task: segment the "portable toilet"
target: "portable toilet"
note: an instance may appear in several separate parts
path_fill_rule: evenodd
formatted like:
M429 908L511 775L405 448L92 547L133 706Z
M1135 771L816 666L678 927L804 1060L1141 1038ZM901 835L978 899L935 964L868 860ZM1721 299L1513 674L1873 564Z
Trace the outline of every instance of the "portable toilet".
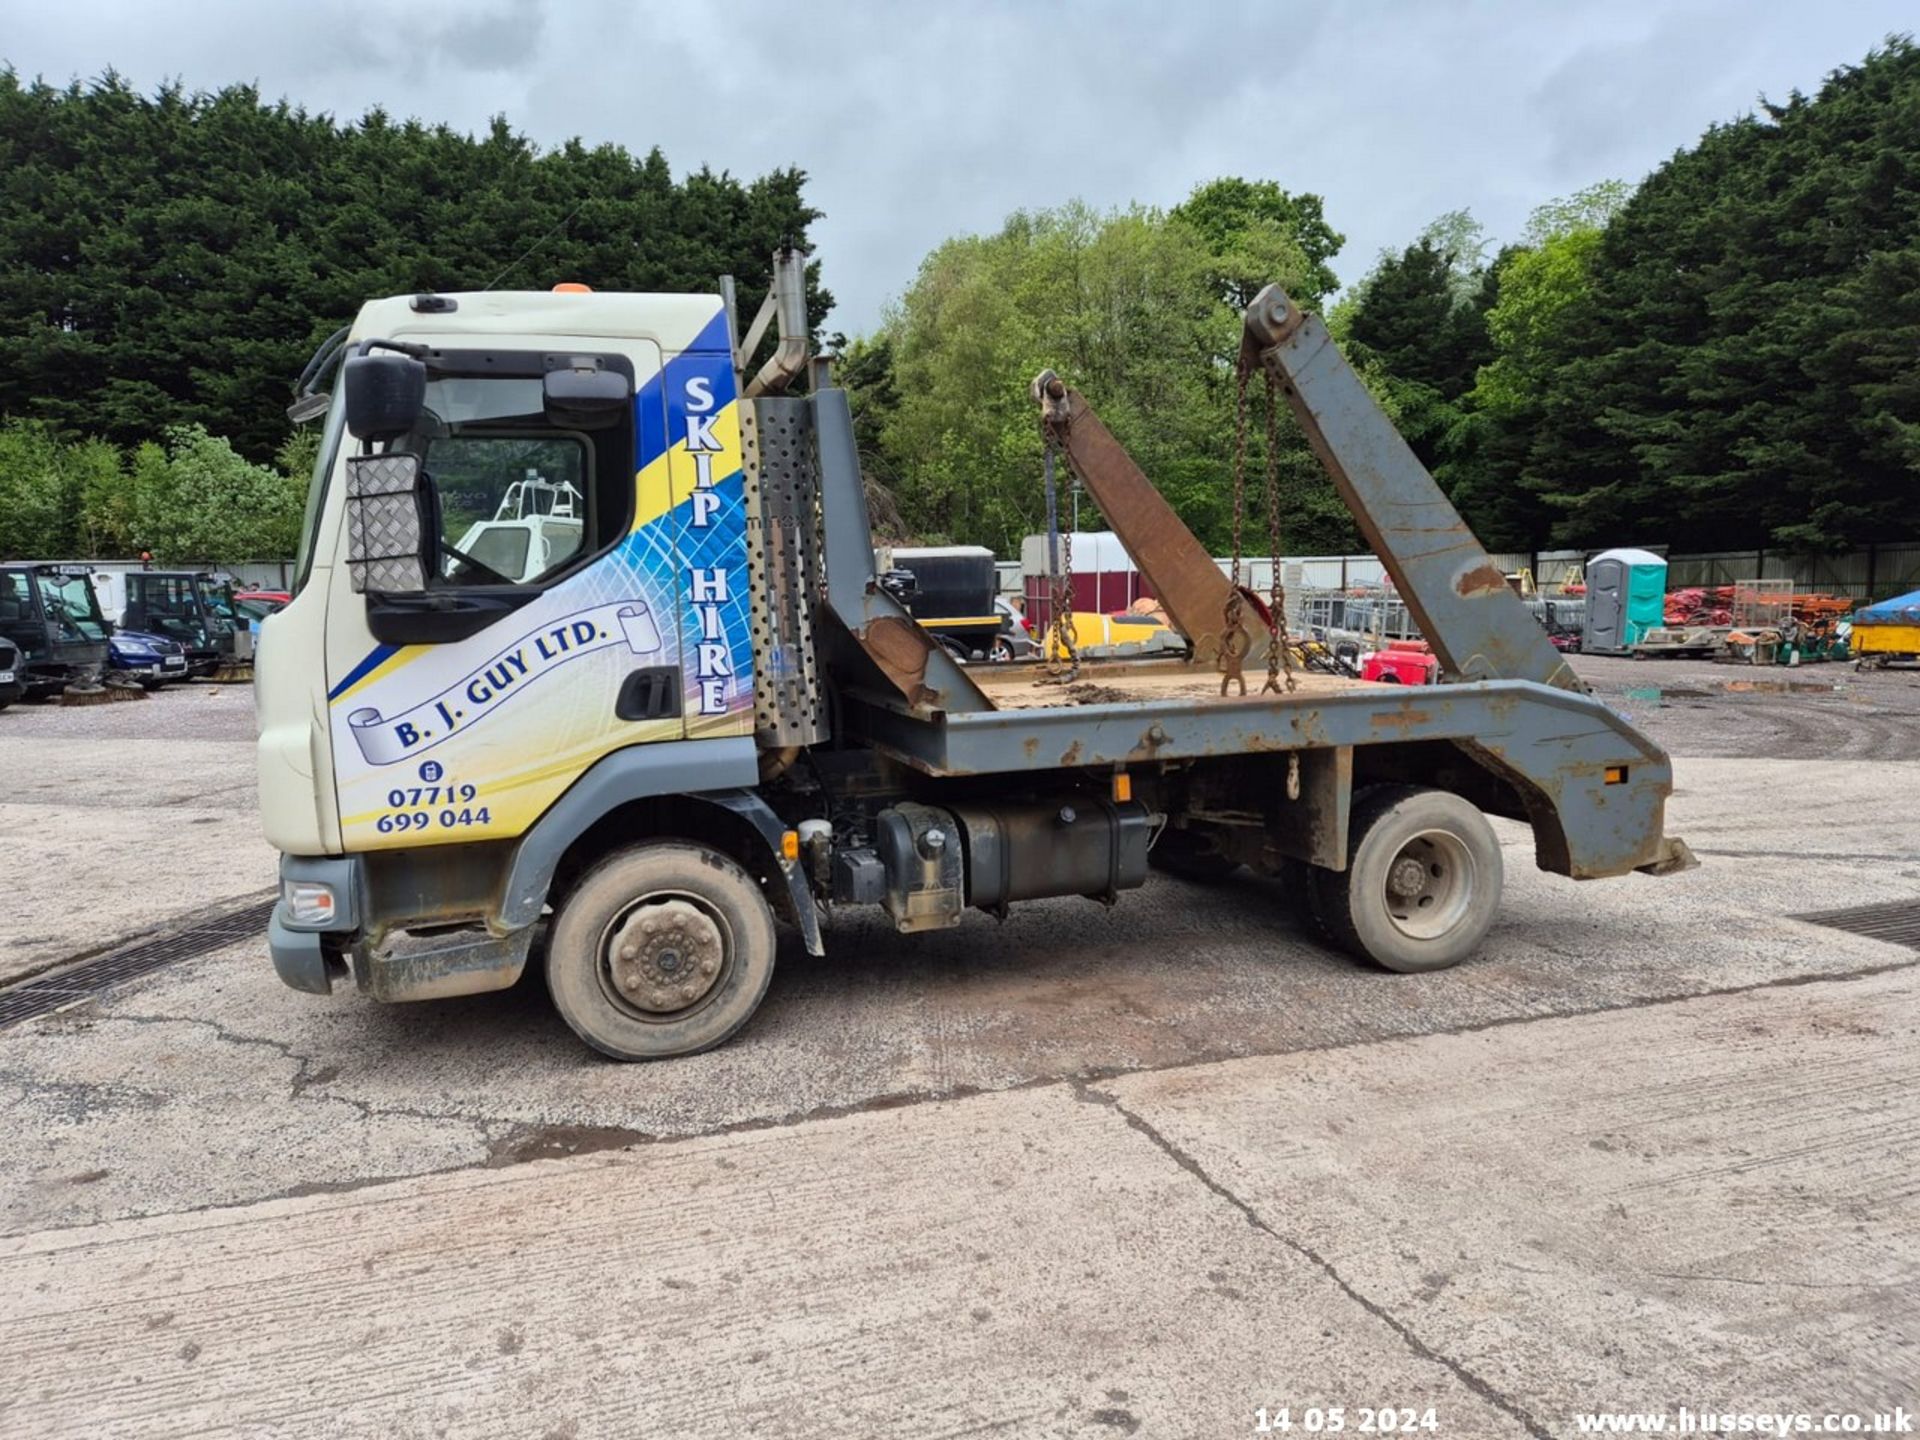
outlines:
M1663 625L1668 562L1660 556L1638 548L1610 549L1592 558L1586 566L1587 595L1585 625L1580 648L1586 653L1625 654L1650 630Z

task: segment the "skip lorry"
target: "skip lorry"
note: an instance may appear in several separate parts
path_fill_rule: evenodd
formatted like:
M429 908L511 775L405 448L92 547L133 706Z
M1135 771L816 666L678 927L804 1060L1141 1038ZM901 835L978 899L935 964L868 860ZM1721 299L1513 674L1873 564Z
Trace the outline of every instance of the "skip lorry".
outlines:
M415 1001L506 988L537 955L557 1010L586 1043L621 1060L679 1056L719 1044L744 1026L768 989L780 920L820 956L844 907L879 906L901 933L926 932L1042 897L1086 896L1111 905L1158 867L1202 881L1243 864L1292 875L1327 938L1393 971L1436 971L1473 954L1499 907L1503 857L1486 814L1529 825L1539 866L1581 879L1684 868L1688 850L1662 830L1672 771L1662 750L1586 692L1313 318L1271 286L1246 312L1242 367L1292 411L1431 643L1446 683L1413 689L1308 673L1248 694L1241 664L1286 653L1284 631L1214 565L1077 392L1049 373L1033 385L1051 447L1085 482L1193 645L1192 657L1089 664L1066 676L1039 666L966 666L920 627L879 579L846 396L808 355L803 256L780 253L761 313L740 338L728 284L712 295L493 292L375 300L339 340L327 409L291 602L265 621L256 679L261 814L282 866L268 944L279 975L294 989L324 994L346 976L377 1001ZM514 487L533 475L569 505L532 563L479 543ZM773 357L748 368L771 325Z

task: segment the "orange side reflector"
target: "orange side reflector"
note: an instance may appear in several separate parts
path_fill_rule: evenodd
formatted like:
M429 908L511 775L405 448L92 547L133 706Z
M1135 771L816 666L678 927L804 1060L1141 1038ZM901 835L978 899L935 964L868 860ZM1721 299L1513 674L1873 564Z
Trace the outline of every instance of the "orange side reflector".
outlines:
M583 283L575 282L561 282L552 287L552 293L592 293L591 287Z
M1116 772L1112 778L1112 799L1117 803L1123 803L1132 800L1131 776L1124 772Z
M790 861L798 859L800 852L800 841L797 831L787 829L782 836L781 845L783 857Z
M1613 766L1605 768L1604 777L1604 783L1610 785L1626 783L1628 778L1629 770L1627 766Z

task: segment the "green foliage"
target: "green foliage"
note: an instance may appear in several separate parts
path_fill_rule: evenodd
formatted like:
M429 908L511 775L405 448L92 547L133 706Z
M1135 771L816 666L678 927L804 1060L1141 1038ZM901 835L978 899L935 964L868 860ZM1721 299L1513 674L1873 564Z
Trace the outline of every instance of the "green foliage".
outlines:
M1307 192L1294 197L1274 182L1225 177L1197 186L1187 201L1170 211L1170 218L1196 228L1218 264L1218 280L1225 303L1243 311L1261 287L1275 279L1279 267L1298 277L1292 299L1306 308L1317 309L1339 284L1329 264L1346 239L1326 223L1322 197Z
M1598 182L1568 196L1553 200L1534 208L1522 238L1523 247L1537 247L1560 236L1603 230L1634 195L1636 185L1617 179Z
M1467 469L1471 435L1465 398L1480 367L1493 358L1486 321L1499 290L1499 269L1482 264L1486 243L1481 226L1465 211L1454 211L1437 218L1403 252L1385 254L1329 322L1357 369L1417 455L1448 490L1457 492Z
M109 442L91 437L66 443L44 422L15 420L0 424L0 558L69 559L103 557L131 558L146 549L163 562L232 562L290 557L297 543L307 483L317 445L317 431L297 432L280 447L281 468L255 465L241 457L228 442L196 426L170 427L166 446L146 441L127 454Z
M1680 549L1776 546L1818 551L1919 533L1913 499L1920 474L1915 438L1920 423L1920 125L1920 48L1897 39L1859 65L1834 72L1814 97L1799 95L1712 130L1693 149L1677 153L1608 218L1597 243L1547 239L1533 275L1538 313L1514 332L1523 339L1511 377L1494 370L1492 396L1506 403L1531 390L1532 404L1493 414L1508 444L1493 480L1527 492L1561 543L1665 541Z
M77 504L77 480L52 429L44 425L12 420L0 428L0 555L22 558L57 558L66 545Z
M1239 346L1240 315L1221 295L1219 256L1205 235L1188 222L1142 206L1104 213L1075 202L1055 210L1014 214L996 235L952 239L930 254L864 359L887 347L892 361L884 400L864 386L905 521L917 535L990 545L1002 554L1017 554L1021 538L1044 527L1041 441L1028 383L1042 368L1053 368L1083 392L1188 524L1209 544L1224 549L1230 537L1233 362ZM1288 424L1285 512L1290 543L1318 543L1330 514L1318 502L1330 490ZM1314 284L1305 252L1292 243L1267 276L1302 294ZM1332 519L1343 544L1348 531L1336 500ZM1257 508L1260 479L1257 467L1250 482ZM1082 527L1100 523L1083 504Z
M1602 236L1597 227L1543 237L1534 247L1515 252L1500 269L1500 298L1487 314L1487 326L1496 357L1478 371L1473 390L1475 408L1510 415L1522 411L1552 380L1551 361L1568 309L1587 297L1589 268Z
M210 435L198 425L168 427L164 470L148 459L148 472L136 491L143 546L166 560L191 558L219 562L291 555L297 544L306 480L245 460L226 439Z
M1540 498L1514 478L1541 419L1541 397L1556 383L1556 350L1568 316L1588 295L1590 267L1605 226L1631 196L1633 186L1609 180L1535 209L1527 227L1525 243L1502 252L1489 275L1494 294L1485 316L1492 359L1480 367L1449 439L1445 475L1453 500L1493 548L1530 549L1545 542L1553 517Z
M702 168L675 182L664 156L572 141L544 154L500 119L479 137L372 113L351 126L283 104L267 104L247 85L191 95L175 84L147 97L110 72L91 86L31 83L0 69L0 413L46 420L65 433L98 433L122 445L138 444L179 423L230 436L243 455L264 462L282 439L289 384L317 343L373 297L423 290L542 289L563 278L610 290L709 290L722 272L740 278L740 303L750 315L762 299L772 251L786 239L802 245L818 213L802 201L803 172L784 169L747 182ZM831 302L814 280L808 303L816 322Z

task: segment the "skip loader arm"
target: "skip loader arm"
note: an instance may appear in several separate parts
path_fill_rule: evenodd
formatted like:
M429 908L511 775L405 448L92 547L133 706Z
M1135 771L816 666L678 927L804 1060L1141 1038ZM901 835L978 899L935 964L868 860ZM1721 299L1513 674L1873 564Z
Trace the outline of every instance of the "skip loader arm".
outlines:
M1041 408L1043 424L1153 590L1175 628L1192 642L1196 657L1208 662L1218 655L1231 585L1208 553L1085 400L1049 368L1033 380L1030 392ZM1249 661L1263 657L1267 648L1267 630L1249 605L1242 621Z
M1519 679L1577 691L1585 690L1438 486L1342 356L1321 319L1297 308L1277 285L1266 286L1245 312L1241 364L1262 367L1274 376L1315 453L1448 674L1458 679Z

